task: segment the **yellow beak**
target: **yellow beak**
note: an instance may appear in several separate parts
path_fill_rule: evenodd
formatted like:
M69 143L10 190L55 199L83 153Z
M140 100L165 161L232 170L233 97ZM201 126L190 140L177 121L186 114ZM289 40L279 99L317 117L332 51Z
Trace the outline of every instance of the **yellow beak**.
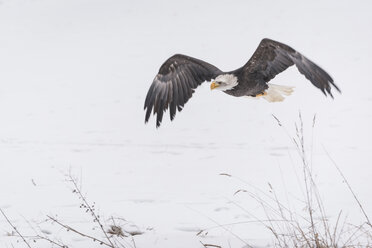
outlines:
M212 90L220 86L218 85L220 84L215 83L217 82L212 82L210 86L211 91Z

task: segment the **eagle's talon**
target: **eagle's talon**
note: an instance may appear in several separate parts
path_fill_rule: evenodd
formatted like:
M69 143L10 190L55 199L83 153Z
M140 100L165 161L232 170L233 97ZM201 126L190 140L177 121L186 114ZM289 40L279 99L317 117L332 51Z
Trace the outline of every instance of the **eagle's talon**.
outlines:
M266 93L268 92L263 92L254 96L255 97L260 97L268 94Z

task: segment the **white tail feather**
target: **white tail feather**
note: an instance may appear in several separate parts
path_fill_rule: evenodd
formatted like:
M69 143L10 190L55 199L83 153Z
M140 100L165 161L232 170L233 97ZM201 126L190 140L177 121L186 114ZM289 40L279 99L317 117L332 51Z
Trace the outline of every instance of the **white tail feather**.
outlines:
M268 88L265 92L266 94L262 96L263 98L269 102L278 102L283 101L285 97L283 96L289 96L293 92L293 88L295 88L290 86L285 86L272 84L268 84L269 87Z

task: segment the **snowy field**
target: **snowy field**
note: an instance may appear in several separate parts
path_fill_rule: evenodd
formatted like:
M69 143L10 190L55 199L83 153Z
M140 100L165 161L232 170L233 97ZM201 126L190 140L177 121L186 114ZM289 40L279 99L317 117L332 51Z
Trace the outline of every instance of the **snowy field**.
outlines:
M302 166L291 136L295 135L294 123L298 121L298 111L302 113L308 157L312 162L315 177L329 217L335 219L341 209L351 223L359 224L365 221L360 209L327 155L327 151L347 178L368 214L372 217L372 143L372 82L371 78L372 38L372 2L368 1L208 1L196 1L44 0L0 0L0 207L24 235L34 235L33 227L39 227L52 237L62 238L69 247L102 247L44 221L47 215L56 216L65 223L87 232L94 226L89 215L79 208L80 200L73 194L64 174L70 173L77 177L88 200L96 203L97 210L105 219L113 215L123 217L145 233L135 237L136 247L183 248L202 247L200 241L225 247L242 248L248 244L259 247L271 244L272 238L267 229L252 219L246 212L253 213L260 218L264 218L260 204L243 192L235 195L236 190L248 188L248 183L269 193L269 182L294 210L302 207L300 182ZM193 97L171 123L167 114L160 129L156 129L154 118L145 126L143 104L148 89L161 64L172 54L181 53L200 58L226 71L241 67L253 53L261 39L266 37L284 42L296 49L328 71L342 91L342 95L335 92L335 99L327 98L292 67L275 78L272 83L296 86L294 94L281 103L269 103L265 101L231 97L221 92L210 91L208 83L198 89ZM0 247L25 247L21 240L7 235L12 229L0 214ZM206 237L196 236L200 230L212 228ZM49 243L40 241L32 247L52 247ZM280 119L286 130L278 126L272 114ZM316 118L315 129L311 128L314 114ZM226 172L234 177L220 176ZM212 227L227 224L225 228Z

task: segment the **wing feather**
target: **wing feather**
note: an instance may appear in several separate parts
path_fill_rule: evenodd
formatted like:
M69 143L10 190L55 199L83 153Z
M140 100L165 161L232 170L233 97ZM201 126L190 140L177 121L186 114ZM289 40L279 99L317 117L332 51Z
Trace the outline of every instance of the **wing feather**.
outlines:
M329 94L332 98L331 85L340 92L340 89L335 84L330 75L321 68L301 54L292 48L282 43L268 39L263 39L251 58L243 68L246 75L260 75L266 84L278 74L282 72L292 65L296 65L300 73L304 75L311 83L322 91L325 95Z
M185 101L185 96L181 81L179 75L176 75L174 81L175 79L175 81L178 86L179 102L178 100L177 106L180 107L182 106L183 108L183 104ZM178 111L180 111L183 109L181 108L182 109Z
M217 67L198 59L183 55L178 54L171 57L163 63L153 81L148 91L145 101L144 108L146 111L145 118L145 122L148 122L152 109L154 114L156 114L156 126L159 127L162 121L163 114L168 108L170 111L170 119L173 120L176 114L177 110L180 112L191 97L197 87L205 81L208 81L216 77L222 73Z

